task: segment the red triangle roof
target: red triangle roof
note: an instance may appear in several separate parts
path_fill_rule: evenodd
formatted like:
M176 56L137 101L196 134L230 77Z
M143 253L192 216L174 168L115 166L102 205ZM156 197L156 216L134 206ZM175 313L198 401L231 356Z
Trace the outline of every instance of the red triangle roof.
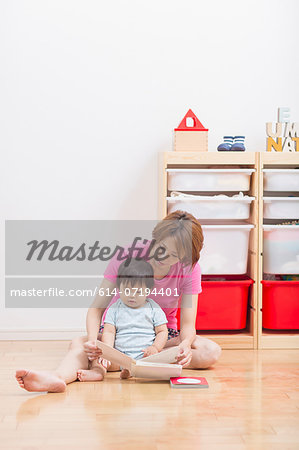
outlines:
M179 128L175 128L175 131L181 130L186 131L195 131L193 130L202 131L207 131L209 130L205 128L190 108L180 123L178 127ZM194 121L194 126L192 127L186 125L187 121L187 117L188 118L191 117Z

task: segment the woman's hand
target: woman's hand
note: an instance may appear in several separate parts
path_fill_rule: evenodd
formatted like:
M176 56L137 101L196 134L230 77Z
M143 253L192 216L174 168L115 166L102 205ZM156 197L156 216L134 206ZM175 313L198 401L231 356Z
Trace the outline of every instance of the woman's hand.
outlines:
M179 352L177 358L177 363L183 366L183 368L187 366L191 361L192 357L191 345L187 343L183 342L182 341L179 345Z
M96 341L86 341L83 346L85 353L86 353L89 360L92 361L98 359L102 354L102 350L96 346Z
M158 353L158 349L153 345L150 346L145 349L142 349L143 353L144 351L143 358Z

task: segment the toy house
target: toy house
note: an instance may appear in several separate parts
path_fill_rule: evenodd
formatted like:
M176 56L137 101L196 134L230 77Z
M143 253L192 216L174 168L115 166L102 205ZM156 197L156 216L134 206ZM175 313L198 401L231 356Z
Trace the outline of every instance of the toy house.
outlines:
M192 152L196 151L200 152L204 152L208 151L208 129L205 128L190 108L187 113L182 120L178 127L174 129L175 134L174 139L174 150L179 152L186 151Z

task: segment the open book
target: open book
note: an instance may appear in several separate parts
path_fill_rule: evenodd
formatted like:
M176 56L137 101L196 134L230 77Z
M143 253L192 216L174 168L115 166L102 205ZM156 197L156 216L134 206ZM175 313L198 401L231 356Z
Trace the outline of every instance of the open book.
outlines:
M149 378L163 380L168 380L172 377L179 377L182 370L182 366L177 364L171 364L175 362L179 351L179 346L171 347L156 354L144 358L140 360L135 360L112 347L100 341L96 341L97 345L102 351L102 357L116 364L120 365L123 369L128 369L133 377L144 378Z

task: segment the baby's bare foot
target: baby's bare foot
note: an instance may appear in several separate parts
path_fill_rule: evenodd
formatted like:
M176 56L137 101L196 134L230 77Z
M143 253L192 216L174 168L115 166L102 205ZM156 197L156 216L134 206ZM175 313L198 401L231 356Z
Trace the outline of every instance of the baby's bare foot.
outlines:
M106 370L102 367L98 367L100 368L93 368L89 370L78 370L77 375L78 379L82 382L89 381L102 381L106 372Z
M42 371L30 371L22 369L17 371L15 376L21 388L25 389L30 392L51 392L56 393L65 391L66 386L65 382L56 375L50 372Z

